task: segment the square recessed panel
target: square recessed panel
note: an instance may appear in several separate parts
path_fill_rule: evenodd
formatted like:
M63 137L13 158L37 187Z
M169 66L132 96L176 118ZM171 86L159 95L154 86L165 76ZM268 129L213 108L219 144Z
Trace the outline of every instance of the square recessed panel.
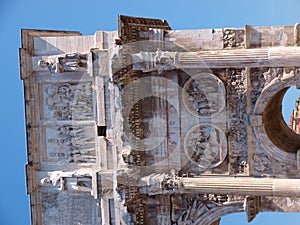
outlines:
M45 83L41 84L39 89L41 98L40 118L43 120L61 120L65 121L78 120L91 120L94 118L93 101L93 90L91 81L82 81L77 82L53 83Z
M43 127L42 134L44 141L43 161L48 162L53 162L76 163L96 163L95 133L95 129L93 126L79 125L64 125L58 126L51 126Z

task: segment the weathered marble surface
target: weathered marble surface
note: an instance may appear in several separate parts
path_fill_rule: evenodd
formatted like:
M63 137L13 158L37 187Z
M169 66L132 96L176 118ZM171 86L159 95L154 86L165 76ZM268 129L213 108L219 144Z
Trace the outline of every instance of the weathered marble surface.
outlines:
M166 21L119 16L119 32L98 31L92 36L82 36L79 32L22 30L22 47L20 51L21 78L24 83L24 89L28 159L26 167L27 188L31 203L32 224L180 224L218 225L221 217L231 213L246 211L249 222L261 211L299 211L299 158L300 138L287 128L281 116L281 100L287 88L293 85L300 86L299 49L300 25L281 27L254 27L173 31Z

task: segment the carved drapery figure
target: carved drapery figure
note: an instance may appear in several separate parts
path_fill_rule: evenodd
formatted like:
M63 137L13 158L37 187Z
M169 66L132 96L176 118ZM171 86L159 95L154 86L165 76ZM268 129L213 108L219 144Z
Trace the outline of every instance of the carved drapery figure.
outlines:
M94 135L94 131L92 127L88 128L85 128L81 126L63 125L56 128L47 128L47 136L50 137L47 142L48 149L50 157L56 157L64 159L71 163L96 163L96 153Z

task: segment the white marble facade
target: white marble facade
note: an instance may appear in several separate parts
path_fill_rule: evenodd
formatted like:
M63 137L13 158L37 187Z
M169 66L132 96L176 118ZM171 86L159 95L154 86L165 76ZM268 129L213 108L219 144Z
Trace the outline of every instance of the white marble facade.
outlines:
M31 203L32 225L79 224L89 225L104 224L182 224L217 225L222 216L235 212L246 211L250 222L259 211L300 211L297 190L287 189L289 180L282 177L293 178L295 187L299 178L299 137L287 135L287 145L270 138L278 127L285 135L290 133L280 125L276 126L266 122L273 114L277 103L272 100L273 96L292 85L300 86L300 74L299 25L282 27L248 27L232 29L212 29L188 31L172 31L166 21L119 16L119 32L98 31L92 36L83 36L78 32L31 30L22 30L22 47L20 51L21 78L24 82L26 115L28 163L26 167L27 188ZM250 184L253 177L263 186ZM242 190L235 194L234 184L239 185ZM194 215L189 214L192 210L197 211Z

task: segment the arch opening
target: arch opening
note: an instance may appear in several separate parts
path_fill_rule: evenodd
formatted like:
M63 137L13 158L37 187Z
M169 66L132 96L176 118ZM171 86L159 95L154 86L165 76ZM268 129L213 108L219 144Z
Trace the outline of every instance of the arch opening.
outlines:
M284 119L286 123L293 131L299 135L300 135L300 90L295 86L291 86L287 91L284 96L282 103L282 112Z
M292 153L297 152L298 149L300 149L300 135L296 134L293 130L291 130L285 121L282 112L282 105L285 94L288 91L289 87L285 87L287 88L282 89L274 95L271 98L268 102L264 110L263 115L263 124L266 132L270 140L279 148L287 152Z

